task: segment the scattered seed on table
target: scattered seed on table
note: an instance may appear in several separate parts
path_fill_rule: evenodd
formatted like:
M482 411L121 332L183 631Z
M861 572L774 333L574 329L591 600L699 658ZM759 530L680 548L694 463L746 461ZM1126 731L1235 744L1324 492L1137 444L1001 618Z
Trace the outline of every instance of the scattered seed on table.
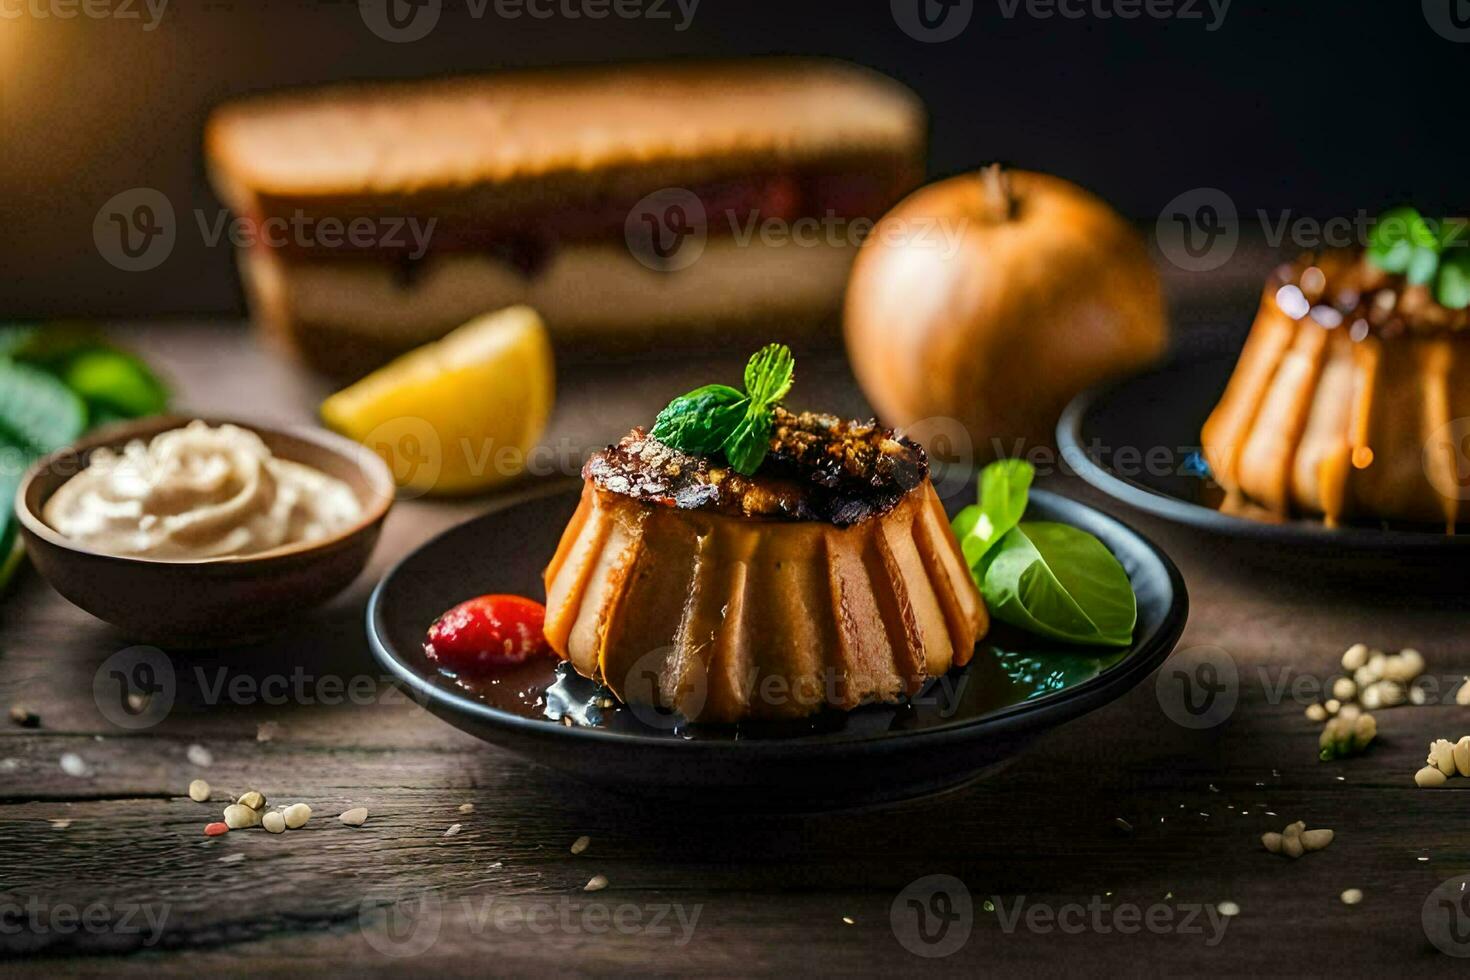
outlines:
M279 724L273 721L269 721L260 724L257 728L256 738L258 742L268 742L273 740L280 730Z
M1414 778L1417 785L1422 788L1434 788L1442 786L1446 783L1447 777L1438 767L1427 765L1416 773Z
M252 790L241 795L237 802L253 810L259 811L263 809L266 803L266 799L263 794Z
M1261 840L1265 848L1270 852L1274 854L1278 854L1282 852L1283 846L1283 835L1275 832L1262 833Z
M461 824L457 823L453 823L447 828L443 835L445 837L451 837L457 835L461 828Z
M312 814L311 808L307 804L297 803L284 808L283 815L285 826L290 829L298 829L306 824Z
M65 830L74 822L70 819L54 819L49 822L53 830Z
M1455 701L1457 705L1464 706L1470 705L1470 677L1466 677L1461 685L1456 692L1455 697Z
M1343 653L1341 660L1341 665L1344 670L1351 671L1356 671L1365 665L1369 657L1369 648L1364 643L1356 643Z
M187 759L192 764L202 768L210 766L213 761L212 753L202 745L192 744L187 748L186 755Z
M1350 888L1343 891L1340 896L1341 901L1345 904L1350 905L1355 905L1361 902L1363 898L1363 893L1360 889L1354 888Z
M226 823L220 822L213 822L206 825L204 832L206 836L218 836L227 833L230 828Z
M257 811L240 803L235 803L225 807L223 814L224 821L230 829L247 829L259 825L261 818Z
M1217 910L1221 916L1234 917L1240 913L1240 909L1236 902L1230 901L1224 901L1217 904Z
M570 852L575 855L581 854L587 850L590 844L590 837L586 835L581 835L571 845Z
M364 807L356 807L348 810L342 813L339 818L342 823L349 826L360 826L364 824L368 817L368 810Z
M40 723L40 716L28 708L22 705L15 705L10 708L9 715L11 719L16 725L27 728L37 728Z
M126 702L130 711L134 714L141 714L148 706L151 699L150 695L138 692L130 692L126 697Z
M592 877L582 889L586 892L595 892L605 889L609 883L605 875L599 874Z
M850 925L854 925L854 919L847 916L843 916L842 920L845 924Z
M1329 846L1334 838L1334 832L1330 829L1314 829L1303 831L1300 836L1302 846L1305 851L1314 851L1321 850Z
M472 803L463 803L458 808L458 812L462 814L469 814L474 812L476 806Z
M1114 823L1117 829L1126 834L1131 834L1134 830L1133 825L1123 818L1115 816Z
M1314 722L1324 722L1328 716L1327 710L1322 703L1315 703L1308 706L1305 710L1305 714L1308 719Z
M223 856L219 858L220 863L224 863L228 864L237 863L244 860L246 855L242 852L237 851Z
M267 832L274 834L280 834L285 832L286 828L286 824L285 819L282 813L278 811L271 811L264 814L261 819L262 825Z
M65 774L74 777L86 777L90 771L86 762L78 755L74 753L64 753L60 759L60 767Z
M211 798L212 790L208 782L202 779L194 779L189 785L188 790L188 794L191 799L196 802L206 802Z

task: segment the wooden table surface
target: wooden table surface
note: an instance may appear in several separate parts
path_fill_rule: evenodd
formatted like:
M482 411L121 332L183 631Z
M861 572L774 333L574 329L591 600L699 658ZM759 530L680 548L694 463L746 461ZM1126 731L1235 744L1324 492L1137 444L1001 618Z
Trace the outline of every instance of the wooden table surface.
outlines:
M372 567L348 592L274 642L227 652L175 655L176 704L161 724L131 731L106 720L92 691L101 665L128 641L62 599L28 569L0 605L0 705L25 703L41 715L41 727L0 729L0 969L138 973L291 972L858 974L906 971L1272 974L1447 971L1458 964L1430 941L1470 955L1470 914L1431 897L1438 885L1470 871L1469 781L1428 792L1412 785L1429 739L1470 732L1470 710L1449 704L1380 712L1378 742L1364 758L1321 764L1304 701L1350 643L1419 648L1446 686L1470 671L1464 608L1401 588L1342 584L1327 571L1275 569L1261 557L1103 503L1160 544L1182 569L1191 593L1191 620L1169 671L1208 659L1237 668L1238 702L1210 728L1177 725L1177 679L1168 675L1045 738L996 777L943 797L870 810L786 817L698 812L595 792L468 737L392 693L368 653L361 623L367 593L388 564L433 534L489 507L484 498L457 502L404 501L392 512ZM262 350L237 325L177 324L123 332L178 383L182 409L284 422L309 421L324 385ZM654 364L610 373L566 372L548 440L578 456L710 374L710 365ZM303 832L200 836L220 806L191 803L185 788L203 776L222 794L256 787L274 801L309 801L317 814ZM802 361L802 399L856 412L864 408L840 357ZM1294 862L1263 852L1258 835L1298 819L1337 831L1331 848ZM932 946L914 939L913 896L928 910ZM1075 478L1057 474L1042 484L1101 503ZM354 831L335 820L351 804L370 808L369 823ZM76 753L89 773L65 775L59 759ZM213 754L207 768L189 760L192 745ZM597 873L610 883L593 895L581 889ZM1340 902L1346 888L1362 889L1361 905ZM580 835L591 839L584 854L568 850Z

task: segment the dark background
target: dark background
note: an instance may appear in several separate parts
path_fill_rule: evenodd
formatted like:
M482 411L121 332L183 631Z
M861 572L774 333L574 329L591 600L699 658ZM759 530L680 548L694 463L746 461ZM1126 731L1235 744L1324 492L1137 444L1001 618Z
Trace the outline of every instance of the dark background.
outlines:
M1462 98L1470 48L1436 33L1420 0L1264 3L1234 0L1217 31L1206 29L1215 15L1199 0L1200 19L1035 18L1024 5L1008 18L1000 0L975 0L969 27L954 41L921 44L899 29L887 0L832 2L701 0L687 30L677 32L678 10L668 20L500 19L490 7L476 20L463 0L448 0L436 30L417 43L389 43L368 31L355 1L172 0L153 32L141 20L37 17L32 8L76 0L3 0L0 28L0 316L122 316L243 312L229 247L206 247L191 211L219 212L203 174L199 134L209 108L230 96L261 89L342 79L408 77L520 66L673 57L792 53L838 56L878 68L913 87L931 108L931 173L948 174L994 159L1061 174L1100 193L1149 230L1166 202L1195 187L1220 187L1237 203L1247 238L1261 227L1254 214L1328 217L1412 199L1431 213L1462 213L1466 117ZM169 197L179 216L179 241L167 262L150 272L124 273L103 262L92 242L92 221L101 205L120 190L154 186Z

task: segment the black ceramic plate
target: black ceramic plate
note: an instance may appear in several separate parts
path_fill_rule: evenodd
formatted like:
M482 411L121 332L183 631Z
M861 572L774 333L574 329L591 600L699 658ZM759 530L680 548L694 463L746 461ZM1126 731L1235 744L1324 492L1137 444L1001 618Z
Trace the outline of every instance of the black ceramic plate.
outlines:
M1057 438L1065 462L1087 482L1117 500L1157 516L1214 533L1267 544L1283 559L1319 557L1388 561L1399 567L1470 556L1470 535L1446 535L1442 526L1361 525L1327 528L1320 520L1305 518L1275 521L1223 513L1217 508L1223 492L1196 468L1201 428L1225 388L1237 358L1233 356L1175 361L1151 372L1082 393L1068 407L1059 421Z
M578 487L559 484L539 496L486 514L436 537L396 565L378 586L369 603L366 627L373 652L411 696L454 726L552 768L619 790L725 806L813 809L881 802L931 793L966 782L1005 761L1037 736L1121 696L1146 677L1168 656L1186 623L1187 599L1182 578L1167 557L1125 525L1083 504L1034 490L1028 517L1077 525L1095 534L1120 558L1138 594L1139 617L1134 646L1122 651L1062 647L998 627L979 645L974 661L933 682L907 706L868 706L849 713L832 712L793 726L679 727L648 709L597 709L597 688L575 675L562 676L546 703L529 712L492 706L437 670L420 649L427 628L442 611L467 598L494 591L544 598L541 573L578 501ZM588 723L570 727L551 719L564 712Z

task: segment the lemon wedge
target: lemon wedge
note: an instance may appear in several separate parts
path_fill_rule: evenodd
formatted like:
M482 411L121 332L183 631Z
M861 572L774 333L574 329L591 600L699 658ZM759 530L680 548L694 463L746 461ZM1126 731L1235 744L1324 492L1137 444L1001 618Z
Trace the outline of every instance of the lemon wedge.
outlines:
M399 486L413 493L464 494L489 489L513 480L525 470L528 456L543 432L554 401L554 366L549 338L539 316L529 307L516 306L477 318L437 341L411 351L328 399L320 407L325 425L375 451L389 465Z

